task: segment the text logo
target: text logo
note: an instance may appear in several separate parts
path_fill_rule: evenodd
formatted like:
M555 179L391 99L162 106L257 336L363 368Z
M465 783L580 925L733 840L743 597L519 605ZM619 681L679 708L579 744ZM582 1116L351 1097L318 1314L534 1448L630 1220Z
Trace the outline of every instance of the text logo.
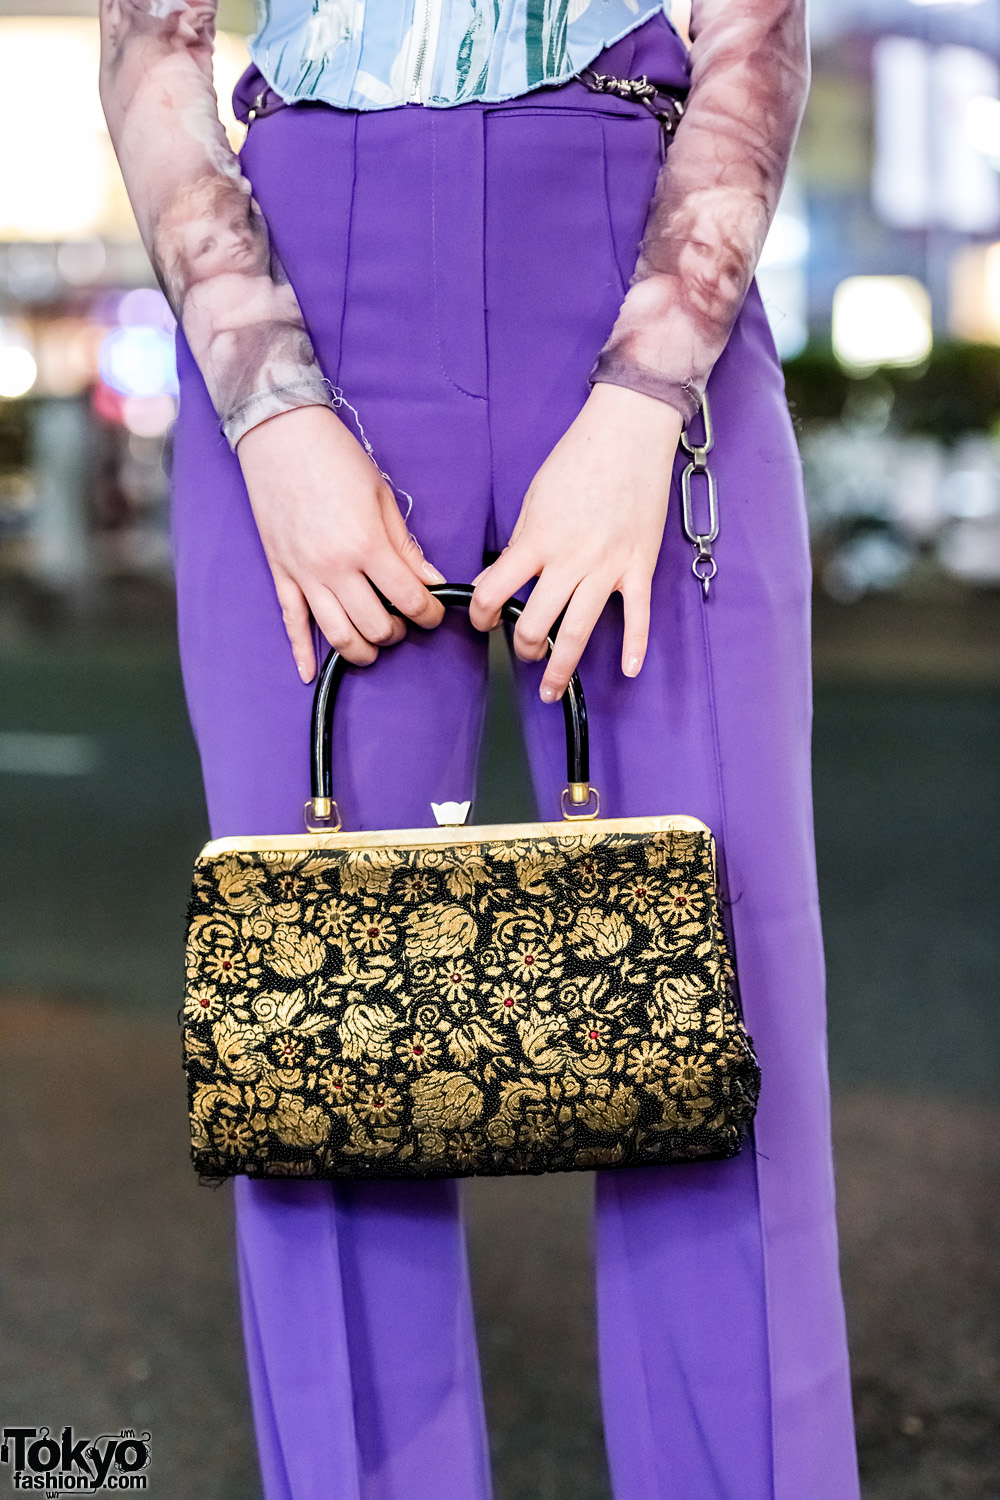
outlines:
M48 1426L20 1427L3 1427L0 1445L0 1463L11 1466L11 1481L15 1491L41 1491L52 1497L74 1492L117 1491L141 1491L147 1489L147 1470L150 1460L150 1432L138 1435L131 1429L122 1429L120 1433L76 1438L72 1425L63 1427L58 1438Z

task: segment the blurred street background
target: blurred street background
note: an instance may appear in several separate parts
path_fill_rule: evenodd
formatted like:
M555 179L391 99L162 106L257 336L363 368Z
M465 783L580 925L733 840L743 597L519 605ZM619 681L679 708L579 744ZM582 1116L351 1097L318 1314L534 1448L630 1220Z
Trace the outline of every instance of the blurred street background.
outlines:
M814 86L795 161L759 272L802 448L814 555L815 781L818 850L827 951L841 1240L865 1500L1000 1500L1000 1042L997 821L1000 783L1000 5L994 0L813 0ZM187 882L207 824L177 667L166 507L174 405L173 323L137 239L99 110L96 25L90 0L0 0L0 858L0 1415L3 1425L73 1424L80 1435L149 1427L154 1437L150 1492L167 1500L261 1500L243 1363L232 1253L231 1188L200 1188L190 1170L178 1020ZM610 1500L598 1406L589 1218L592 1178L575 1176L471 1184L466 1198L498 1500ZM477 818L502 822L533 814L501 648L497 656ZM217 85L226 106L254 20L240 0L221 0Z

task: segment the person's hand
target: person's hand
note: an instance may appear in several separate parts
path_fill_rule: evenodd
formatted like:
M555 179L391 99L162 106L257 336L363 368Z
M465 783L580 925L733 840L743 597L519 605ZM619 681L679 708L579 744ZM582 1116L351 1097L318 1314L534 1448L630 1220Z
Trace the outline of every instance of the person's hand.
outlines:
M299 674L304 682L312 680L316 667L310 624L310 612L326 639L353 664L371 664L381 646L394 644L405 635L405 622L386 611L372 584L409 619L428 629L440 623L444 607L428 593L426 584L446 582L442 574L427 561L402 517L395 496L361 445L331 409L314 405L285 412L249 430L237 444L237 452Z
M652 577L662 540L675 453L682 426L681 414L666 403L622 387L600 382L594 386L581 412L538 471L529 488L509 543L499 558L478 576L470 611L472 622L483 631L497 625L501 604L534 576L538 579L513 634L514 649L521 660L540 660L546 653L546 638L562 609L566 611L539 689L543 701L553 701L562 695L610 595L618 591L624 603L623 673L633 678L640 670L647 647Z

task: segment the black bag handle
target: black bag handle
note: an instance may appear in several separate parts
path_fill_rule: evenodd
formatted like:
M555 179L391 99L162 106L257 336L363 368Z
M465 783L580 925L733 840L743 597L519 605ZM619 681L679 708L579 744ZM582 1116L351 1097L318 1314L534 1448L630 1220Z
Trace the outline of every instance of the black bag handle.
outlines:
M311 799L305 806L306 827L311 831L336 831L340 826L339 812L333 796L331 741L334 702L348 663L336 649L331 649L319 674L313 700L311 738ZM562 794L563 815L567 818L587 819L595 817L599 809L599 799L589 783L589 742L585 701L579 675L574 671L563 697L567 753L567 785ZM448 583L429 587L428 592L448 607L468 608L474 591L474 585ZM501 617L507 623L515 625L526 605L517 598L510 598L501 607ZM382 600L390 614L401 615L401 611L388 600ZM546 639L550 654L555 642L554 629ZM593 800L596 804L592 811L585 810Z

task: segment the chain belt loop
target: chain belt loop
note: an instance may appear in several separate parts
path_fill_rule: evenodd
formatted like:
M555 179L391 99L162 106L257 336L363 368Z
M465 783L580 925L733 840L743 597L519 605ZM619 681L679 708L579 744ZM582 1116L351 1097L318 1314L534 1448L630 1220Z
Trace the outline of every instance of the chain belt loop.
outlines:
M690 424L685 426L680 437L680 445L689 456L689 461L682 473L681 480L683 529L687 540L696 548L691 570L702 586L704 599L708 599L711 580L717 575L717 564L712 548L719 534L719 507L716 477L708 462L708 455L714 444L714 435L707 392L702 398L701 409L704 437L700 444L694 443L690 436ZM698 531L694 517L693 481L695 477L703 478L706 486L708 506L708 531Z
M667 86L655 84L642 74L638 79L625 79L597 73L587 66L577 76L582 83L593 92L612 95L641 106L660 122L664 147L668 145L684 113L684 99L680 92L676 93Z

